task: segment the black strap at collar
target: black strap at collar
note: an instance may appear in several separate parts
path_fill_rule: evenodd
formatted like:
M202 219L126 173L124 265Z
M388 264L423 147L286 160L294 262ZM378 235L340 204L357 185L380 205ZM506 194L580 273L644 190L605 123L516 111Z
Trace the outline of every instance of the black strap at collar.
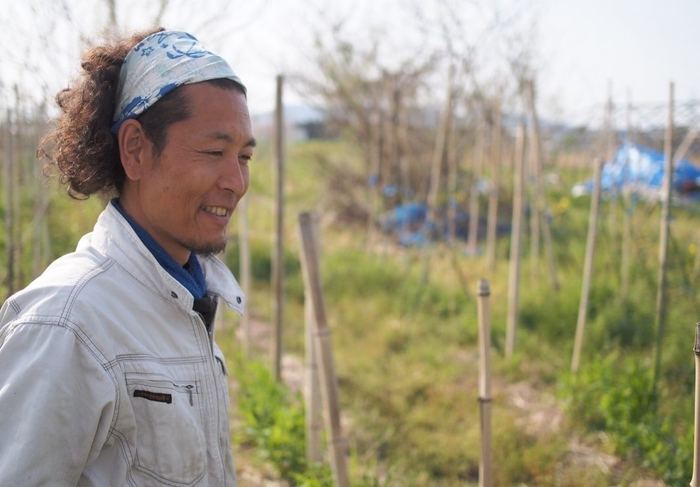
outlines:
M193 310L200 314L208 330L211 328L215 317L218 303L218 299L215 295L206 294L203 298L195 299L193 303Z

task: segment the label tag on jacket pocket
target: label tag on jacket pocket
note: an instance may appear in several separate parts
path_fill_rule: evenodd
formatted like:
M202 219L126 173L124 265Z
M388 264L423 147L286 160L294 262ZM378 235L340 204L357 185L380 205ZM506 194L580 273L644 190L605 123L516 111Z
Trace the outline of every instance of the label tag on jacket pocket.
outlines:
M160 402L169 404L172 403L172 394L160 393L143 390L135 390L133 396L138 397L144 398L151 401Z

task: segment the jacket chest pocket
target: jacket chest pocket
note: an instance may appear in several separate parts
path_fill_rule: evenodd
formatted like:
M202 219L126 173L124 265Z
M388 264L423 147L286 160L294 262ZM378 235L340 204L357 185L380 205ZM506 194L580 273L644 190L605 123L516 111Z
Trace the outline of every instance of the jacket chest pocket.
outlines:
M169 485L193 485L205 475L207 452L202 409L201 386L199 381L185 375L158 374L137 372L126 372L125 377L129 399L132 406L135 425L135 452L134 459L138 471Z

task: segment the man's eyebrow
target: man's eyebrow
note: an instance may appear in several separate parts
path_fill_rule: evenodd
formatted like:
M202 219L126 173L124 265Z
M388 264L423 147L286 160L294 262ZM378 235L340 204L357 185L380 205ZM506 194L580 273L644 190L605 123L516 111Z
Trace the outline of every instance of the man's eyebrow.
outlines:
M228 134L221 132L214 132L207 137L217 140L223 140L227 142L231 143L235 142L234 138ZM243 145L246 147L256 147L257 143L256 138L251 138Z

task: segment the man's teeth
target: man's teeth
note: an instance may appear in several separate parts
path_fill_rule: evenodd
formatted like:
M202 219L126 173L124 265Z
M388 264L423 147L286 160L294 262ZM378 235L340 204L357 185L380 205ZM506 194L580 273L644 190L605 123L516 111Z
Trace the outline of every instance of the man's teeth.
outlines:
M218 216L225 216L227 213L227 209L222 207L215 207L209 206L204 208L205 211L209 212Z

